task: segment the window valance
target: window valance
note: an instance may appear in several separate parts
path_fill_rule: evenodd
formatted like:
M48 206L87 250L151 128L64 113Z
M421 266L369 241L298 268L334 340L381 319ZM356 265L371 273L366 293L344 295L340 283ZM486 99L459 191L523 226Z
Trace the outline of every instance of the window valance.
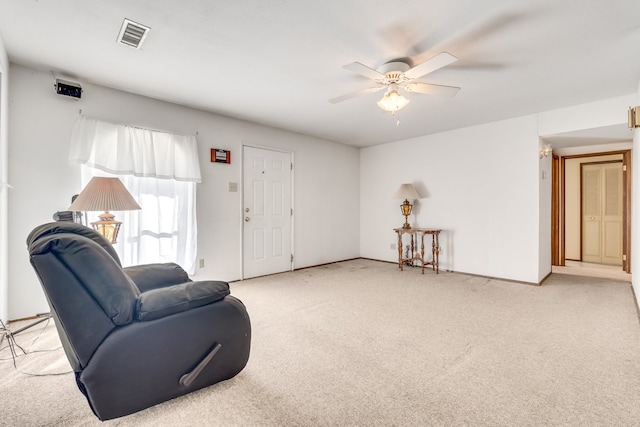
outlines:
M195 136L185 136L116 124L80 116L76 122L72 134L70 154L69 160L73 163L83 164L112 174L129 175L140 177L153 177L161 179L173 179L179 181L201 182L201 178L196 140Z

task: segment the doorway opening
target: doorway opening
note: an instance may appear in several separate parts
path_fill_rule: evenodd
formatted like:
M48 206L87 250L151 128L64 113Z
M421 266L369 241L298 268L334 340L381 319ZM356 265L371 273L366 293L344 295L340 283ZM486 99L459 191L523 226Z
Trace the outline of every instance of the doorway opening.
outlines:
M615 271L631 273L630 209L631 205L631 149L601 153L585 154L560 157L554 154L552 165L552 271L561 268L581 269L582 272L602 270L603 274L609 274ZM608 185L601 172L589 172L586 179L598 183L592 193L584 194L583 189L585 180L583 165L603 165L620 164L620 183L613 179L618 172L603 172L610 177ZM619 188L603 201L601 197L602 186L609 186L611 191L619 183ZM613 221L601 214L612 211L614 205L618 208L620 216ZM602 258L602 251L619 254L621 263L614 262L614 258ZM600 258L591 256L600 250ZM619 227L619 233L612 232Z

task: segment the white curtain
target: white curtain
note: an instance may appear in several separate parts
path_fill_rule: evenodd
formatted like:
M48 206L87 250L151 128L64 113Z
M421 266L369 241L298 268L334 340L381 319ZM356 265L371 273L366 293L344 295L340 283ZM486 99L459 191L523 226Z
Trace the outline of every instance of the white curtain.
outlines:
M163 179L173 179L178 181L201 182L196 140L195 136L185 136L122 125L118 125L81 116L73 128L70 161L119 175L130 175Z
M121 125L81 117L74 126L69 161L82 164L82 179L83 187L94 176L118 176L141 207L141 211L131 211L115 213L117 219L123 222L116 247L124 266L158 262L176 262L192 275L195 271L197 251L196 184L201 181L196 140L194 136L185 136ZM96 221L97 215L89 214L89 221Z

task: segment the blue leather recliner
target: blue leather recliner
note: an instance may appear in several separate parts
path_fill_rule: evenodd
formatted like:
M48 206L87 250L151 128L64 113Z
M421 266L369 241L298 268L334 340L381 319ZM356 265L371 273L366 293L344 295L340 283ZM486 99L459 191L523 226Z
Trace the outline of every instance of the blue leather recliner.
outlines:
M176 264L168 263L122 268L117 254L109 242L97 232L80 224L56 222L42 225L32 230L27 240L30 261L43 287L64 349L75 374L76 382L96 416L102 420L120 417L233 377L245 367L250 354L251 326L247 312L242 302L230 295L228 283L220 281L191 281L185 271Z

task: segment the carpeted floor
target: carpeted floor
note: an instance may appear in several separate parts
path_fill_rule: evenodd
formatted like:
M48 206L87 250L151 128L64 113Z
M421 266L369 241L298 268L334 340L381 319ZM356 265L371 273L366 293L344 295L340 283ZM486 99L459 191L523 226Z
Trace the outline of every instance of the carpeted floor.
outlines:
M355 260L233 283L231 293L244 301L253 322L252 354L246 369L231 380L120 419L102 423L94 417L70 374L32 377L15 371L4 341L0 356L1 425L26 426L62 425L67 426L165 426L182 425L209 426L640 426L640 325L630 283L606 279L554 274L539 287L459 274L408 269L401 273L394 264L365 260ZM59 373L69 368L61 349L18 357L17 368L29 373ZM53 324L41 333L43 324L16 336L16 340L30 350L52 349L59 345Z

